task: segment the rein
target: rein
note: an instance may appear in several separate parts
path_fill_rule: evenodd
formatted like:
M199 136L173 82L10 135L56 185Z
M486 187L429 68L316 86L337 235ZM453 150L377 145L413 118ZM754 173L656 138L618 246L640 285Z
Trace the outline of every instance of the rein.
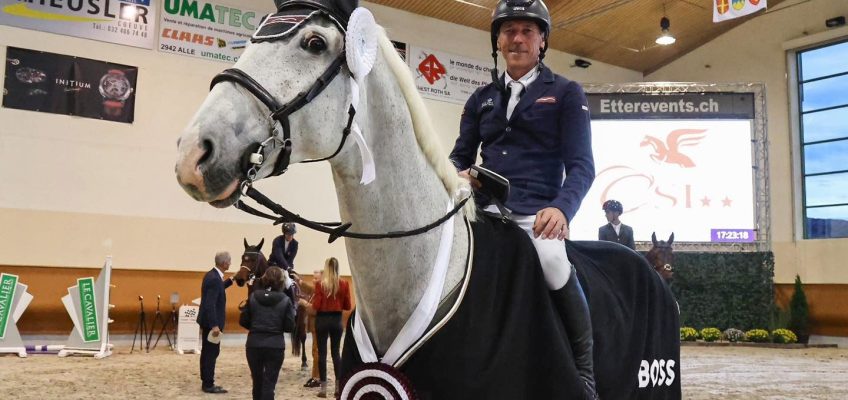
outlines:
M274 221L274 225L287 222L296 222L309 228L329 235L328 242L331 243L340 237L348 237L358 239L382 239L407 237L424 233L440 225L457 213L471 197L470 193L442 217L427 225L407 231L392 231L384 233L364 233L347 231L352 225L351 223L331 222L318 222L306 219L274 202L252 186L258 172L265 160L264 150L268 146L282 145L270 176L277 176L286 172L290 164L292 144L289 116L303 107L320 94L335 78L346 63L346 54L343 50L316 81L306 90L301 92L287 103L281 105L267 89L242 70L235 68L227 69L215 76L211 82L210 90L219 82L230 82L242 87L249 92L270 110L271 128L267 139L256 145L248 160L250 167L245 171L246 179L241 184L241 192L278 215L273 216L255 209L238 200L233 206L247 213ZM356 111L352 103L348 110L347 126L342 131L342 137L338 147L330 156L318 159L309 159L300 162L307 163L329 160L339 154L349 136ZM282 131L282 139L278 127L278 123Z
M235 207L250 214L275 221L274 226L286 222L295 222L312 229L329 235L328 243L332 243L340 237L348 237L358 239L377 239L398 238L418 235L437 227L459 212L472 195L468 195L461 200L453 208L440 218L424 226L415 229L404 231L392 231L385 233L364 233L347 231L352 225L351 223L331 222L318 222L309 220L284 208L261 193L251 185L247 184L243 193L265 207L276 213L279 217L269 215L250 207L240 200L236 202Z

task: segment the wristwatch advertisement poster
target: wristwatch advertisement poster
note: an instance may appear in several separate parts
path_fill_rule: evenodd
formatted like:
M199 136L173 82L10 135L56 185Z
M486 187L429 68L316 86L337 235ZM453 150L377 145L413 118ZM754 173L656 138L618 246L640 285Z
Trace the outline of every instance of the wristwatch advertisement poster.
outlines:
M134 119L134 108L138 71L137 67L84 58L12 47L7 47L2 106L8 108L53 113L128 123L132 123Z

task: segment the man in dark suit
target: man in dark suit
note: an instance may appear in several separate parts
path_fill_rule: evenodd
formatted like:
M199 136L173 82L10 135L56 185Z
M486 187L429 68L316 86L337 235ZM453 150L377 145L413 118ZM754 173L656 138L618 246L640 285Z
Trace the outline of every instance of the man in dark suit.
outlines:
M293 223L284 223L282 226L283 235L279 236L272 241L272 251L269 260L269 266L278 266L284 270L293 271L294 267L294 262L298 249L298 241L293 238L296 231L296 225Z
M497 68L493 69L493 82L477 89L466 103L461 116L460 132L450 157L460 175L468 179L476 189L481 183L470 176L468 170L476 161L479 148L483 166L509 180L510 190L505 206L512 215L512 220L528 234L539 256L542 271L553 301L563 321L575 357L575 365L586 386L589 397L595 397L592 331L587 302L573 267L568 259L563 241L568 237L568 223L575 215L595 176L591 139L589 107L583 89L578 83L555 73L542 63L551 33L551 17L542 0L499 0L492 17L491 30L492 55L497 66L497 51L501 52L506 62L506 73L498 76ZM477 199L488 212L498 210L479 195Z
M598 239L604 241L609 241L618 243L635 250L635 244L633 235L633 231L631 227L624 224L618 219L623 212L623 205L619 202L615 200L608 200L603 204L603 208L608 224L599 228Z
M228 252L220 252L215 255L215 267L205 274L201 290L201 302L197 322L200 326L203 340L200 358L200 374L202 382L202 391L208 393L228 393L224 388L214 385L214 376L216 361L220 351L220 336L224 328L225 320L226 296L225 289L233 284L230 278L224 279L224 273L229 269L231 258ZM209 335L217 339L215 343L209 341Z

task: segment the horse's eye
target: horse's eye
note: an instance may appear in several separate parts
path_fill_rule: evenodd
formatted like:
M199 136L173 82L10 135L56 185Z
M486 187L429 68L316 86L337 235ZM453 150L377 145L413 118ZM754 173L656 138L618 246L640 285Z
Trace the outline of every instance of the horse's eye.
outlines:
M301 45L302 48L311 52L315 53L319 53L327 49L326 41L320 36L316 35L312 35L304 38Z

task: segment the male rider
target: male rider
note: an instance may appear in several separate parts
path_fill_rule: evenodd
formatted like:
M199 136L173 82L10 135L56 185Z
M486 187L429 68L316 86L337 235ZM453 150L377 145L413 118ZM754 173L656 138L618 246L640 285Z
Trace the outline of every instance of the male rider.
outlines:
M551 23L548 9L541 0L500 0L493 15L491 30L493 56L497 67L497 51L501 52L506 62L506 72L498 77L495 67L492 83L476 90L464 106L460 129L451 157L461 176L470 180L473 186L478 187L481 183L468 175L469 168L476 160L478 148L481 148L482 166L510 180L511 190L505 205L515 222L528 233L539 255L543 273L554 303L564 323L573 351L578 372L585 383L589 397L595 397L592 331L587 302L572 265L566 255L564 240L568 235L568 226L594 179L594 163L592 154L589 112L585 95L580 85L554 73L542 63L550 32ZM497 208L490 205L485 210L496 212Z

